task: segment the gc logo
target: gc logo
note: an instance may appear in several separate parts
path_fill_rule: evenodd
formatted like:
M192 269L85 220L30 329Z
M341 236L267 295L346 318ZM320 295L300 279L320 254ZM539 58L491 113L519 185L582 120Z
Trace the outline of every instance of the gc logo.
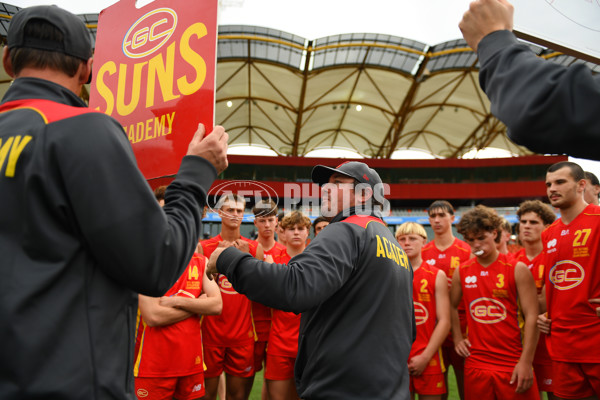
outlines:
M568 290L577 286L583 282L585 275L584 269L577 263L571 260L563 260L554 265L550 271L549 278L554 287L559 290Z
M218 281L218 285L222 293L227 294L238 294L234 289L230 282L228 280L226 276L222 275L221 274Z
M479 323L490 324L497 323L507 318L507 312L503 303L495 299L485 297L481 297L471 302L469 306L469 311L473 319Z
M428 311L424 305L419 302L414 302L414 310L416 325L420 325L425 323L428 319L429 314Z
M140 18L130 27L125 36L122 45L123 53L130 58L141 58L150 55L162 47L167 42L174 32L177 25L177 15L174 10L167 8L160 8L149 12Z

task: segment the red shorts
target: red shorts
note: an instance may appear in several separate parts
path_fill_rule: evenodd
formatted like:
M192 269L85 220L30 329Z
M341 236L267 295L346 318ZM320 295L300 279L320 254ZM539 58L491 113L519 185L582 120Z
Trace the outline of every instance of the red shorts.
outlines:
M140 400L160 400L168 398L175 398L179 400L190 400L202 398L205 394L204 379L204 375L201 371L200 373L182 377L159 378L153 377L149 378L143 377L135 377L135 385L136 397Z
M465 396L464 400L479 400L483 399L490 400L541 400L535 378L533 384L530 389L523 393L516 393L517 382L510 384L512 372L497 371L474 368L465 368L464 378Z
M267 353L266 364L264 376L265 379L274 380L286 380L294 378L294 366L296 358L292 357L278 356Z
M553 366L546 364L534 364L533 366L535 375L539 390L545 392L550 392L550 393L554 392L553 387Z
M600 363L570 363L558 361L553 361L553 373L554 377L553 386L555 396L567 399L576 399L595 396L600 396Z
M460 371L464 370L464 361L465 359L456 352L453 346L451 347L441 346L441 355L443 359L442 361L445 367L447 373L448 367L451 365L455 370L460 370Z
M223 371L230 375L246 378L251 377L255 374L254 367L254 343L245 346L231 347L204 346L204 361L207 368L204 372L205 378L212 378L219 377Z
M410 378L410 392L415 393L421 395L439 395L447 393L446 386L444 380L444 374L432 374L430 375L421 375L417 376L411 375Z
M254 347L254 365L255 373L261 371L266 358L266 351L267 341L256 341Z

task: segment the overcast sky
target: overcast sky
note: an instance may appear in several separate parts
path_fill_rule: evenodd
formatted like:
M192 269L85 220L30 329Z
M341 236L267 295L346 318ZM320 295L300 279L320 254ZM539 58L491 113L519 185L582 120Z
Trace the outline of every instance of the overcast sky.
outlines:
M458 28L458 23L471 0L309 0L298 1L280 0L220 0L219 24L239 24L264 26L279 29L311 39L339 33L360 32L384 33L409 38L429 44L434 44L462 37ZM21 7L42 4L55 4L77 14L88 13L96 13L117 2L112 0L13 0L4 2Z

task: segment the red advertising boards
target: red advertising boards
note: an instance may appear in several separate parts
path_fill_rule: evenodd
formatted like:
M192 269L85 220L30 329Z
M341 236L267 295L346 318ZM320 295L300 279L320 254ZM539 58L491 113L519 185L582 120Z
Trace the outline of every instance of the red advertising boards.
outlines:
M212 130L214 119L217 25L217 0L156 0L138 9L135 0L123 0L102 11L99 16L90 98L90 107L110 115L121 123L133 148L140 169L147 180L175 174L199 123L203 123L208 133Z

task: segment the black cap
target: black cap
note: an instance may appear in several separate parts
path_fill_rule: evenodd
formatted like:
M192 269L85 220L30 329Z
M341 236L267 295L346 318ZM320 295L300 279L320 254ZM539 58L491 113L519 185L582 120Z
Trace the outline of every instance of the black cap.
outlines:
M334 168L322 165L318 165L314 167L311 174L313 182L322 185L329 182L329 179L335 172L348 176L357 180L358 182L368 184L375 190L377 184L383 184L381 179L377 172L366 164L361 162L349 161L341 164ZM383 191L381 185L376 189L382 193Z
M9 25L7 36L7 45L9 49L22 47L63 53L84 60L88 60L92 55L92 45L90 34L83 21L75 15L67 11L56 6L35 6L22 9L14 15ZM64 38L62 42L45 39L25 37L25 27L27 23L34 19L38 19L43 20L53 25L64 34Z

